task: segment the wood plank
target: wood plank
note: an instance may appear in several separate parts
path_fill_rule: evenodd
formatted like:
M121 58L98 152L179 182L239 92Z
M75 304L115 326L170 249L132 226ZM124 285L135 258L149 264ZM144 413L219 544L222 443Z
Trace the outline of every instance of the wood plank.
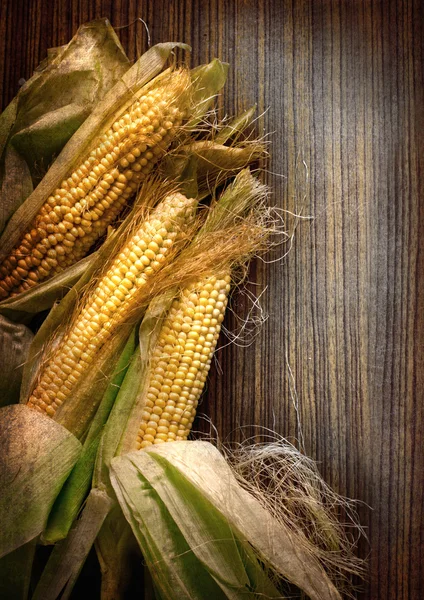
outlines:
M223 441L238 441L260 433L265 426L297 443L318 462L321 473L338 492L363 501L358 513L370 539L359 546L361 557L369 554L370 578L359 597L366 599L416 599L424 597L423 556L423 373L424 255L420 234L424 221L421 138L423 130L423 5L418 0L290 1L158 0L148 3L118 0L65 0L52 5L46 0L7 0L0 5L0 95L4 108L18 90L20 78L28 78L49 47L66 43L82 21L107 16L116 27L131 60L147 48L147 37L139 17L148 23L152 43L176 38L192 45L192 65L217 56L231 64L228 84L219 103L229 115L256 102L259 110L257 133L269 132L271 160L264 178L273 189L273 200L280 208L313 217L296 223L287 213L287 224L293 235L282 251L291 250L282 261L274 251L267 262L255 261L245 288L232 295L233 314L228 314L224 326L235 334L252 307L247 294L261 295L261 304L268 318L250 345L222 341L201 410L210 416ZM208 432L208 424L200 420L199 429Z

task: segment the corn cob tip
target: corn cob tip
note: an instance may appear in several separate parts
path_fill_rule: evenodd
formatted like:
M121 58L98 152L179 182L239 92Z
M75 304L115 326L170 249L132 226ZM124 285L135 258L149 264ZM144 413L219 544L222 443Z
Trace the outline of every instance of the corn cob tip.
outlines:
M100 134L95 147L49 197L36 215L28 231L23 234L20 242L0 267L0 299L16 295L34 286L83 258L98 239L106 232L108 225L115 220L127 202L158 161L162 158L188 113L190 77L187 69L178 69L147 88L119 118L104 132Z
M40 371L37 382L28 401L28 406L56 418L56 412L60 407L73 393L86 372L92 368L97 354L121 324L127 321L138 304L138 295L141 289L149 286L157 272L171 259L174 248L179 239L185 235L184 230L194 216L197 201L175 192L164 199L136 231L130 232L130 236L114 254L104 268L103 272L84 297L83 302L72 319L68 330L64 334L58 346L53 343L54 351L46 350L46 360Z

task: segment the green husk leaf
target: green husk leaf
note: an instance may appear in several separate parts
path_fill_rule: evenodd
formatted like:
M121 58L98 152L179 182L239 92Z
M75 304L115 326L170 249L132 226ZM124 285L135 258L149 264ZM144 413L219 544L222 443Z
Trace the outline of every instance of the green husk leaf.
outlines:
M122 383L127 372L130 361L136 347L136 328L134 328L116 365L103 398L84 443L81 455L60 493L49 516L47 527L42 535L42 543L52 544L66 537L75 519L90 488L95 461L102 432Z
M10 220L2 236L0 261L11 252L19 240L22 231L26 230L44 202L66 176L78 163L81 157L87 154L95 142L98 131L110 125L117 113L121 113L131 103L139 90L156 75L161 71L173 49L177 47L189 50L187 45L176 42L170 42L156 45L149 49L120 79L109 91L71 138L37 187L27 200L14 214Z
M254 548L261 561L268 565L291 583L297 586L313 600L340 599L339 594L316 559L304 551L295 533L277 522L259 503L254 497L240 487L224 458L215 447L206 442L177 442L150 447L146 452L131 453L123 457L115 458L111 464L111 479L116 491L116 480L120 480L120 485L126 485L126 480L121 477L121 465L125 464L127 471L130 464L134 473L140 472L149 482L159 494L187 539L192 535L192 529L197 535L198 529L195 518L188 516L180 523L180 514L190 509L190 503L183 500L184 493L190 499L192 487L196 488L196 499L192 503L198 505L197 494L204 496L205 502L209 502L230 526L233 533L242 544L248 543ZM133 499L140 511L139 498L136 493ZM191 544L193 551L197 552L198 547Z
M90 368L75 386L72 395L57 409L54 419L69 430L79 439L84 438L100 404L103 396L108 386L110 376L135 324L129 322L122 325L110 341L100 349L96 358L91 364Z
M129 458L130 454L112 460L111 480L121 508L140 546L145 560L149 566L155 587L156 596L164 600L174 598L199 600L209 598L220 600L227 597L204 567L188 544L171 515L167 507L156 491L133 464Z
M82 25L67 46L55 50L26 83L0 118L0 145L2 157L0 165L0 232L11 216L33 190L33 185L68 140L85 120L95 105L129 68L129 62L113 29L107 20L103 19Z
M260 563L251 546L236 538L235 538L238 549L244 565L249 582L249 589L255 592L255 598L258 596L268 598L277 598L280 600L285 600L285 596L282 595L282 591L278 590Z
M19 405L6 406L0 410L0 452L3 459L0 465L0 514L2 525L0 533L0 557L5 555L38 536L43 530L53 503L63 484L77 460L81 450L81 443L65 429L50 419L25 406Z
M81 516L67 537L56 545L51 555L35 590L32 600L56 600L61 593L61 600L65 600L69 598L82 567L98 533L112 505L112 501L105 492L96 489L91 491Z
M35 551L36 543L35 537L34 539L5 556L0 559L0 598L11 600L26 600L28 596L30 584L32 567Z
M119 439L120 429L126 421L128 412L133 403L136 396L139 384L139 378L142 374L144 366L140 358L139 348L137 348L132 357L131 362L120 390L114 408L106 426L100 442L95 464L93 476L93 487L98 487L103 489L107 489L109 494L113 497L109 482L108 469L110 460L115 454Z
M17 321L21 323L26 323L30 321L34 314L50 309L56 302L61 300L91 266L96 260L97 256L97 252L94 253L84 258L57 275L20 294L16 297L8 298L0 303L0 315L3 315L13 321Z
M0 406L14 403L19 401L19 391L22 379L23 366L27 358L30 345L34 336L30 330L24 325L14 323L0 315L0 355L2 367L2 376L0 382Z

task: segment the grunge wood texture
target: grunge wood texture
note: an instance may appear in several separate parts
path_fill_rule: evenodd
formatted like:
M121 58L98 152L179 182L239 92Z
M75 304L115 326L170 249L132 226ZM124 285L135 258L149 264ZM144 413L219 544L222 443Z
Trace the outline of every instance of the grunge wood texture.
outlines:
M362 501L358 512L370 542L360 542L359 555L369 558L369 579L357 596L365 600L414 599L424 598L423 547L424 454L422 450L424 375L424 246L421 238L424 225L423 164L423 4L418 0L253 1L193 0L144 2L133 0L76 1L6 0L0 6L0 61L3 108L17 92L20 78L28 78L49 47L66 43L84 21L106 16L118 30L123 45L131 60L147 48L147 35L138 17L147 22L152 43L177 39L192 45L192 65L217 57L231 64L228 83L219 103L229 115L256 103L258 107L257 133L269 132L271 159L264 179L273 187L272 201L283 209L302 214L293 233L294 218L285 214L293 235L291 241L270 256L268 262L255 261L246 288L234 294L232 304L236 317L229 314L224 325L239 338L231 345L222 340L201 411L210 417L224 441L238 441L261 433L258 427L267 427L295 442L317 461L322 475L339 493ZM249 345L242 325L253 307L249 296L258 296L267 319ZM209 424L200 420L198 428L209 432Z

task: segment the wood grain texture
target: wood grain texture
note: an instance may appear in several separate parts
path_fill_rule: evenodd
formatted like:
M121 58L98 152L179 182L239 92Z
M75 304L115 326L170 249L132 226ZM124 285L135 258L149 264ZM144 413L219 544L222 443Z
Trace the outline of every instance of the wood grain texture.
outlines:
M272 186L274 202L282 208L314 217L298 223L289 253L283 261L253 264L247 289L257 295L265 289L260 301L269 318L249 347L222 343L201 410L212 418L223 440L241 440L260 431L251 425L268 427L303 446L306 453L318 461L321 473L338 492L366 503L358 509L370 541L360 543L359 554L369 557L369 580L357 597L369 600L417 600L424 597L423 543L424 457L422 449L424 370L424 247L420 237L424 225L422 136L423 132L423 4L418 0L253 1L195 0L140 2L136 0L70 0L51 3L46 0L6 0L0 4L0 34L1 96L4 107L17 91L19 78L28 78L49 47L66 43L82 22L106 15L115 27L129 24L139 17L148 22L152 43L174 39L191 44L193 65L217 56L231 64L230 78L219 104L230 114L256 103L259 109L258 133L271 132L271 159L265 179ZM122 42L131 59L147 48L145 31L139 22L119 31ZM251 306L246 294L238 291L231 302L236 314L246 317ZM225 327L236 332L241 324L229 313ZM198 426L207 432L207 423Z

